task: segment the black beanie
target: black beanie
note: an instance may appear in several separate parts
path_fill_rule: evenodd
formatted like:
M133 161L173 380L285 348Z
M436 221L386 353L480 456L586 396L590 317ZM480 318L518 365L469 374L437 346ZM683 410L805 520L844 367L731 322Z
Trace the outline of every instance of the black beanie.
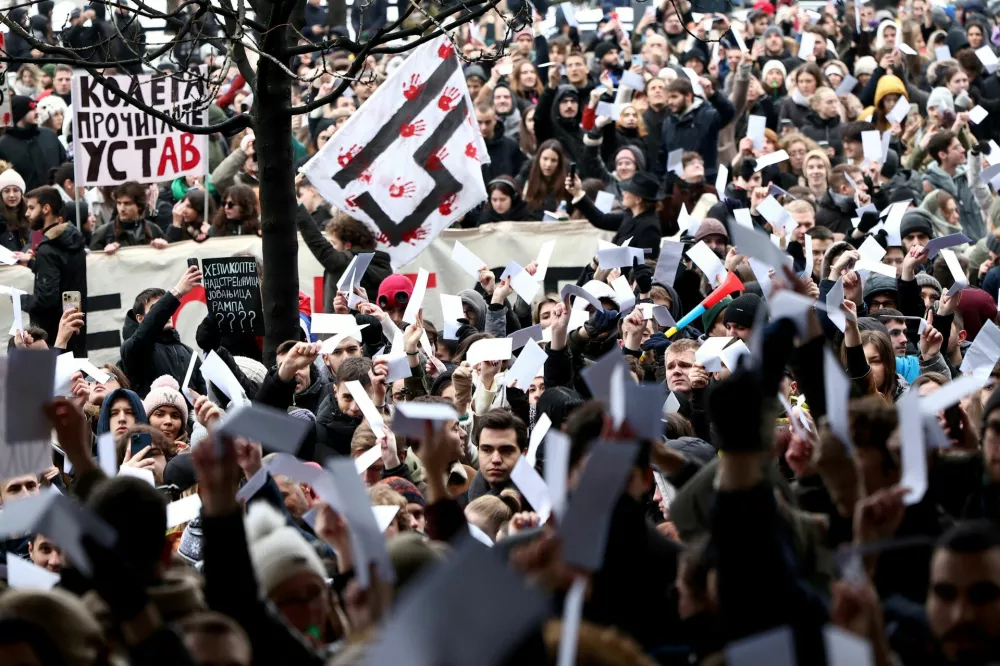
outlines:
M16 124L28 114L30 110L34 109L36 105L30 96L15 95L11 97L11 103L12 123Z
M619 48L614 43L604 40L597 44L594 51L595 58L599 63L606 54L613 50Z
M757 310L761 303L762 299L756 294L745 293L732 301L726 309L723 320L725 324L733 323L746 328L752 328L755 322Z
M918 231L922 231L930 238L934 238L934 234L930 214L925 211L918 209L906 211L902 219L900 227L900 238L905 238L910 234Z

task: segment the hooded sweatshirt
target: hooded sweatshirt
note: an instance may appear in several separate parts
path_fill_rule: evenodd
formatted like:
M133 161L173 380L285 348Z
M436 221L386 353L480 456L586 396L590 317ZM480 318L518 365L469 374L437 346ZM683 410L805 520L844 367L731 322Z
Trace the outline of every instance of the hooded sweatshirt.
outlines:
M581 112L584 104L581 100L576 117L570 118L562 118L559 113L559 103L569 95L576 96L579 101L579 94L575 88L569 85L561 85L555 92L550 88L546 88L539 101L535 117L535 132L538 145L549 139L558 139L573 161L580 163L583 158L583 139L584 133L580 125Z
M148 419L141 398L136 392L127 389L119 388L107 395L102 403L97 425L97 434L98 436L111 431L111 409L116 400L123 397L128 400L132 409L135 418L136 424L148 425Z

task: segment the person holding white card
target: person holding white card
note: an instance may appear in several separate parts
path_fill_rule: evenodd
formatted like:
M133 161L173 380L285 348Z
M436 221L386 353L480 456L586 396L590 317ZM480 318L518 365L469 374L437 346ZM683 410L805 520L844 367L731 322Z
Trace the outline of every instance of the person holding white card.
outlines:
M337 213L330 222L324 221L328 235L323 235L319 220L307 210L309 206L317 206L316 200L323 201L314 188L303 175L296 178L297 194L300 205L296 218L297 226L308 249L324 268L323 312L334 312L333 301L337 293L337 284L353 258L362 253L374 253L371 263L357 282L368 294L376 293L382 281L393 273L388 253L376 249L375 237L366 225L343 212Z
M661 233L660 219L656 213L656 203L663 198L659 184L653 175L641 171L627 181L620 184L623 194L623 204L626 210L601 213L583 190L579 176L566 178L566 188L571 194L573 203L593 225L599 228L616 232L611 242L619 246L625 239L632 238L631 247L651 249L650 257L655 258L659 256Z
M706 95L704 99L695 97L691 81L686 77L680 77L667 86L667 104L672 113L663 123L662 134L662 147L660 151L658 173L666 173L668 152L679 148L699 153L704 160L706 180L713 183L718 170L718 137L723 128L731 122L736 114L736 109L727 97L714 89L706 78L699 79Z
M967 154L964 147L954 132L946 131L933 135L927 145L927 154L937 162L931 164L926 170L924 177L925 189L943 189L955 196L959 204L959 218L962 231L975 243L987 233L979 203L981 189L978 193L969 182L968 172L978 173L982 156L972 151ZM986 187L977 180L976 187Z
M183 383L193 350L181 342L179 334L174 327L172 318L181 305L181 299L197 286L201 286L202 274L199 266L188 266L174 288L168 292L158 287L144 289L136 296L132 309L127 312L123 329L121 350L122 368L128 377L135 391L140 395L148 393L151 383L155 378L166 374L172 376L179 384ZM196 370L191 380L191 387L201 393L205 393L205 387L200 372Z

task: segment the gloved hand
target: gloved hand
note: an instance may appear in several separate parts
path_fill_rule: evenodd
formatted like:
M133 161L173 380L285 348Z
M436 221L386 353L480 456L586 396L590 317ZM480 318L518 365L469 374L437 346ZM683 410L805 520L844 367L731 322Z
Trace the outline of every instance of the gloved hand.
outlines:
M971 151L973 155L989 154L991 151L991 149L988 142L978 142L973 145Z
M200 349L206 352L217 350L221 345L221 331L216 322L210 315L207 315L199 325L196 332L196 341Z
M641 348L642 351L646 351L661 352L667 348L670 344L671 340L667 338L663 332L656 332L649 337L646 342L642 343Z
M615 330L619 316L619 310L607 310L601 309L593 312L588 320L584 325L585 331L592 339Z
M630 280L637 282L640 293L645 294L649 293L652 287L652 283L654 271L653 267L646 264L639 264L632 269Z
M866 211L861 217L858 227L858 230L866 234L875 226L879 223L878 213L875 211Z

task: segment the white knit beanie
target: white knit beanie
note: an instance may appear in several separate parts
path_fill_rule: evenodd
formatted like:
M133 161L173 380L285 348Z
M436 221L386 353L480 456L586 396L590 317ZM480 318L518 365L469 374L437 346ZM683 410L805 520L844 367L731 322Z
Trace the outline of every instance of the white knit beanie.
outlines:
M26 190L26 184L22 176L12 168L9 168L0 173L0 193L4 189L10 186L14 186L19 188L23 194Z
M248 379L258 385L262 383L267 374L267 368L260 362L248 357L240 356L233 356L235 363Z
M40 125L44 124L54 113L61 112L65 115L68 107L64 100L56 95L52 94L43 98L36 103L36 107L37 123Z
M306 572L314 574L324 581L327 576L325 569L319 557L298 530L288 524L283 516L266 502L258 501L251 504L245 520L248 545L251 557L259 583L268 595L282 583L298 573Z

